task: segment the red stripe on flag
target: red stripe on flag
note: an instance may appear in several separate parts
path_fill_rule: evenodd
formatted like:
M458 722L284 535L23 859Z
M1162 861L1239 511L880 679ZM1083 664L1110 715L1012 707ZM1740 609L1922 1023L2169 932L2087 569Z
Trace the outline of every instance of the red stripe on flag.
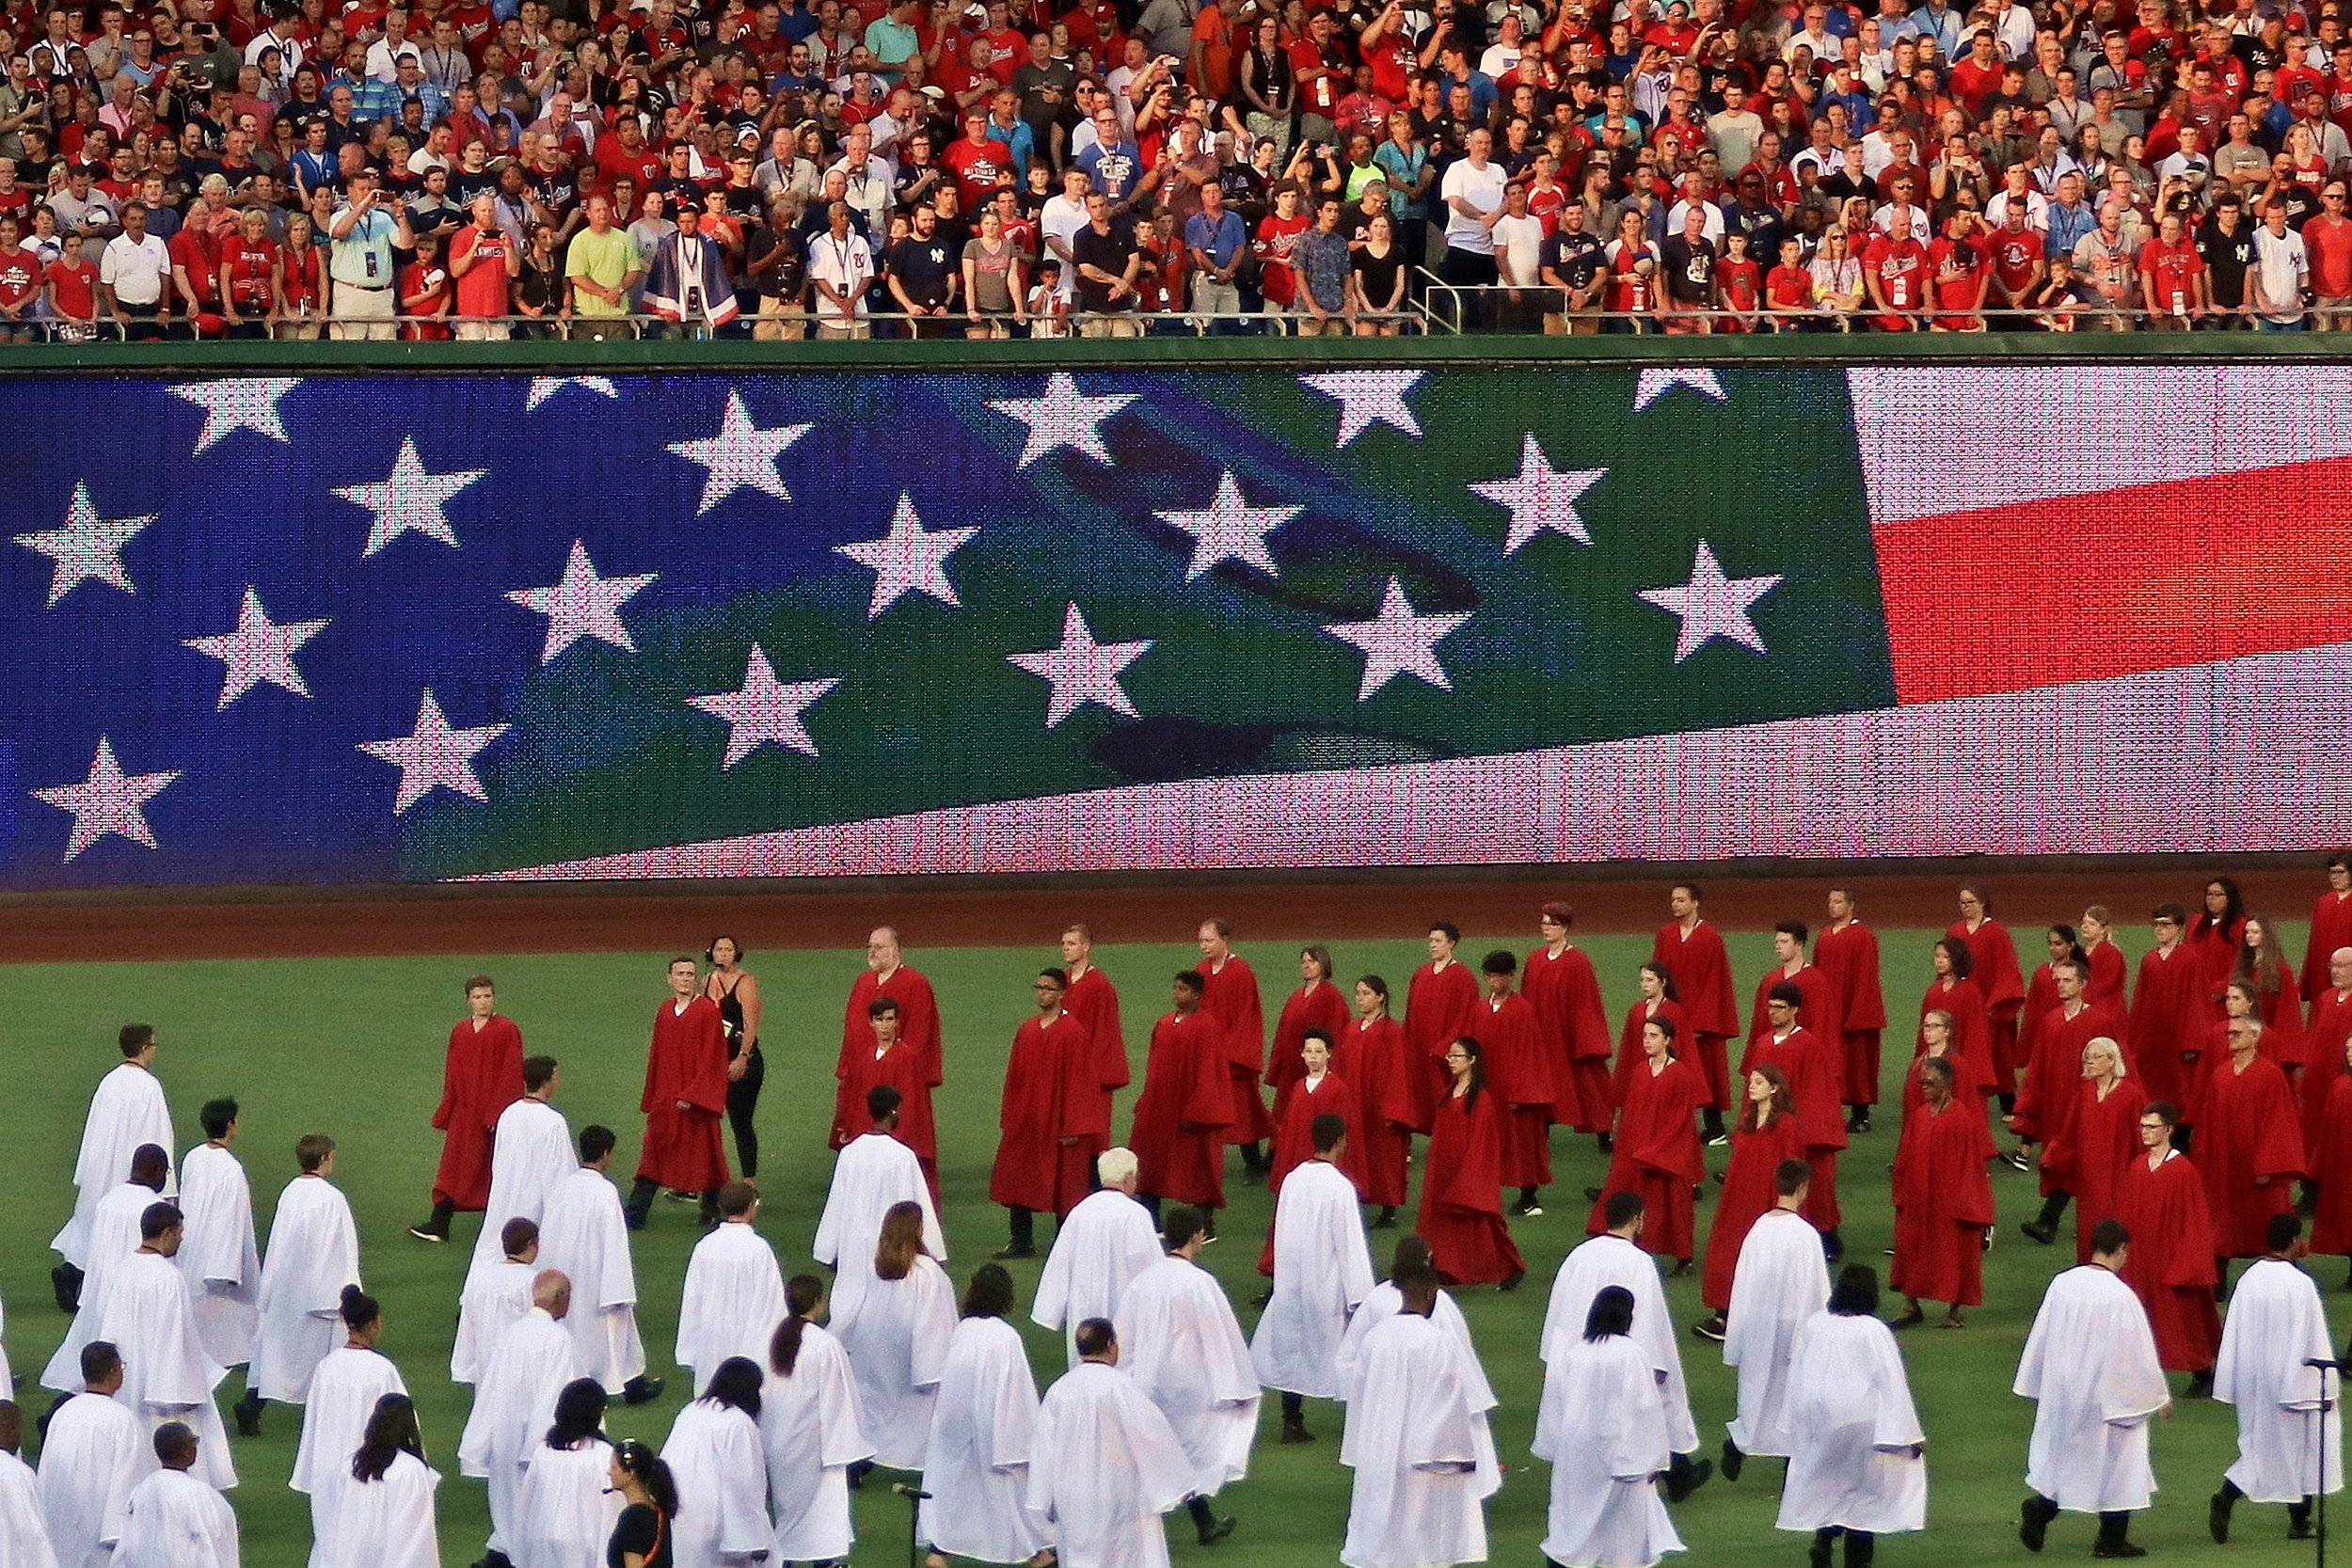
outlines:
M2062 685L2352 640L2352 457L2146 484L1880 524L1873 529L1897 694L1905 705Z

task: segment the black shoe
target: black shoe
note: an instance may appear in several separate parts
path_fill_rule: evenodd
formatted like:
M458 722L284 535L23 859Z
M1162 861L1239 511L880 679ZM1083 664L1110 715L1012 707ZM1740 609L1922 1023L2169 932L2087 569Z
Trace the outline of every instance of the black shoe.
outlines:
M1314 1434L1306 1428L1302 1418L1294 1419L1286 1418L1283 1423L1279 1442L1283 1445L1291 1445L1311 1443L1317 1440Z
M864 1479L877 1466L870 1461L859 1461L851 1464L848 1468L847 1484L850 1490L861 1490Z
M1726 1481L1737 1482L1743 1466L1745 1454L1728 1436L1722 1445L1721 1453L1720 1472Z
M2226 1493L2217 1492L2209 1499L2208 1517L2208 1531L2216 1544L2226 1544L2229 1539L2233 1502Z
M1512 1212L1517 1217L1529 1218L1541 1217L1545 1212L1539 1203L1532 1198L1520 1200L1513 1206Z
M1613 1155L1614 1146L1613 1133L1603 1132L1597 1134L1597 1152L1603 1155Z
M258 1437L262 1432L262 1407L259 1403L240 1401L232 1409L239 1436L246 1438Z
M2019 1227L2021 1233L2037 1243L2045 1246L2053 1243L2057 1236L2056 1227L2038 1219L2024 1222Z
M1385 1206L1373 1223L1372 1228L1376 1229L1395 1228L1397 1222L1397 1212L1393 1206Z
M1692 1271L1692 1259L1685 1258L1677 1259L1667 1275L1668 1278L1679 1278L1688 1276Z
M633 1406L651 1402L660 1398L665 1386L665 1380L641 1375L628 1381L624 1386L622 1397L626 1404Z
M2001 1161L2021 1173L2029 1172L2032 1168L2030 1160L2023 1147L1997 1155Z
M2309 1516L2291 1516L2287 1532L2287 1539L2294 1541L2311 1540L2314 1533L2312 1522Z
M1725 1339L1726 1324L1721 1316L1713 1316L1693 1324L1692 1331L1697 1337L1720 1343Z
M2055 1506L2046 1505L2037 1497L2029 1497L2023 1507L2019 1530L2020 1541L2029 1552L2040 1553L2045 1544L2047 1528L2056 1512Z
M676 1202L696 1201L702 1196L698 1193L675 1189L664 1190L661 1196L668 1201Z
M645 1212L631 1208L624 1208L625 1227L631 1232L645 1230L649 1214Z
M1817 1532L1808 1549L1808 1561L1811 1568L1831 1568L1834 1538L1823 1532Z
M1036 1254L1034 1244L1013 1243L991 1255L993 1259L1001 1261L1034 1258Z
M407 1234L420 1241L437 1244L446 1243L449 1239L446 1230L437 1228L429 1221L407 1227Z
M1584 1189L1584 1196L1589 1200L1597 1202L1603 1196L1603 1189L1598 1187L1588 1187Z
M61 1264L53 1268L51 1272L56 1301L61 1313L71 1316L76 1314L81 1283L79 1273L67 1264Z
M1232 1534L1238 1523L1233 1516L1213 1517L1199 1527L1198 1535L1200 1544L1204 1547L1222 1541Z
M1516 1291L1525 1279L1527 1271L1522 1267L1509 1274L1499 1285L1499 1290L1506 1292Z
M1709 1461L1701 1459L1678 1469L1669 1469L1666 1481L1668 1501L1678 1504L1712 1479L1715 1465Z
M2091 1554L2094 1559L2108 1560L2127 1560L2148 1556L2147 1549L2127 1540L2101 1541L2095 1544Z
M2190 1399L2211 1398L2214 1390L2214 1369L2207 1369L2193 1375L2185 1391L2184 1397Z
M1268 1306L1273 1298L1273 1288L1269 1286L1253 1299L1252 1306L1257 1308L1263 1309Z

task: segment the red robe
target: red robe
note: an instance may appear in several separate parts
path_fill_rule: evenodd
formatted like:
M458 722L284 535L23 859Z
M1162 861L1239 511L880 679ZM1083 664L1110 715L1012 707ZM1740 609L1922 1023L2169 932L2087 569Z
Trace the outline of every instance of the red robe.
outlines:
M2340 992L2330 985L2315 998L2312 1021L2305 1038L2304 1067L2296 1085L2306 1149L2317 1157L2328 1149L2321 1132L2333 1094L2333 1085L2346 1076L2345 1055L2347 1039L2352 1037L2352 992Z
M2016 1043L2017 1060L2022 1070L2030 1078L2040 1032L2043 1022L2058 1003L2052 962L2046 961L2036 969L2027 983L2026 998L2019 1014ZM2019 1092L2021 1097L2026 1090L2021 1082Z
M1282 1109L1291 1087L1306 1075L1301 1044L1309 1028L1321 1028L1331 1037L1334 1067L1338 1065L1338 1054L1348 1043L1349 1010L1344 997L1336 985L1322 981L1289 994L1278 1020L1267 1062L1265 1082L1275 1091L1273 1117L1279 1133Z
M1694 1053L1677 1041L1677 1048L1693 1058L1702 1070L1708 1091L1708 1106L1718 1111L1729 1110L1736 1102L1728 1083L1725 1042L1740 1031L1728 956L1718 930L1703 918L1687 933L1677 922L1670 922L1657 931L1650 961L1663 966L1672 977L1696 1045Z
M991 1202L1063 1215L1089 1193L1093 1159L1108 1147L1110 1124L1098 1079L1101 1057L1081 1022L1066 1012L1049 1027L1036 1017L1021 1023L1009 1057L1000 1107L1000 1140L992 1171L989 1193Z
M901 964L884 984L871 968L858 975L845 1009L842 1041L836 1063L836 1101L830 1146L836 1149L871 1129L862 1087L851 1092L852 1061L861 1053L870 1054L875 1041L868 1008L872 1002L885 995L898 1002L900 1041L912 1047L922 1063L925 1086L936 1086L943 1082L941 1033L936 1001L929 981L912 967Z
M1619 1035L1618 1047L1611 1077L1612 1105L1621 1108L1625 1105L1632 1074L1645 1060L1644 1038L1645 1024L1654 1018L1665 1018L1676 1026L1669 1047L1669 1054L1676 1059L1690 1061L1695 1072L1700 1072L1691 1049L1692 1038L1686 1017L1678 1003L1661 998L1653 1013L1647 1003L1637 1001L1629 1010ZM1700 1071L1701 1107L1708 1103L1705 1077Z
M1842 1029L1835 1004L1833 986L1825 974L1814 965L1804 964L1791 980L1777 964L1760 979L1754 994L1747 1037L1749 1047L1772 1031L1768 1006L1771 990L1787 978L1798 986L1803 997L1797 1015L1798 1024L1832 1049L1841 1040ZM1838 1095L1842 1102L1842 1061L1836 1049L1830 1050L1830 1065L1838 1070Z
M1541 946L1529 954L1524 963L1521 992L1535 1010L1549 1066L1553 1092L1552 1119L1581 1132L1602 1133L1609 1132L1613 1109L1610 1082L1610 1037L1600 989L1588 955L1570 945L1556 956Z
M1480 1041L1487 1091L1496 1100L1500 1174L1504 1187L1537 1188L1552 1180L1548 1144L1554 1091L1549 1060L1534 1006L1521 995L1482 1002L1470 1034Z
M1475 1036L1481 999L1481 985L1468 967L1455 958L1440 972L1428 962L1417 967L1408 985L1407 1011L1402 1022L1415 1073L1416 1131L1430 1132L1437 1101L1449 1092L1450 1076L1442 1059L1454 1039L1466 1035Z
M1411 1135L1420 1115L1415 1087L1421 1081L1420 1062L1410 1054L1402 1024L1385 1015L1375 1022L1359 1021L1349 1028L1343 1053L1351 1081L1357 1085L1363 1113L1362 1132L1351 1131L1351 1148L1359 1149L1367 1201L1391 1208L1403 1206L1406 1197Z
M1447 1282L1461 1285L1497 1283L1526 1267L1510 1234L1502 1205L1501 1143L1496 1096L1486 1091L1472 1104L1467 1095L1447 1095L1435 1109L1417 1226L1418 1233L1430 1243L1436 1266Z
M2126 961L2120 948L2112 942L2102 942L2097 946L2087 949L2090 964L2085 997L2093 1006L2101 1008L2121 1022L2128 1018L2127 982L2128 973Z
M2025 989L2013 941L2004 925L1988 917L1971 933L1963 922L1955 922L1945 934L1964 941L1973 958L1971 979L1984 998L1987 1034L1992 1048L1990 1064L2001 1093L2014 1093L2016 1072L2023 1063L2016 1050L2017 1021L2025 1000Z
M1269 1194L1278 1199L1281 1184L1290 1172L1315 1156L1311 1124L1319 1115L1340 1115L1347 1124L1347 1141L1337 1167L1354 1183L1360 1197L1367 1191L1363 1159L1359 1149L1359 1129L1362 1120L1359 1092L1335 1071L1327 1071L1311 1092L1302 1077L1279 1104L1270 1157ZM1270 1277L1274 1271L1273 1218L1270 1212L1266 1238L1258 1265L1260 1274Z
M1166 1014L1154 1024L1147 1055L1144 1086L1134 1107L1128 1146L1138 1160L1138 1192L1214 1209L1223 1207L1222 1151L1233 1113L1229 1049L1217 1022L1202 1008L1189 1015Z
M2307 1046L2300 1000L2296 990L2293 975L2283 975L2280 988L2258 991L2257 1014L2265 1025L2260 1044L2260 1053L2289 1071L2292 1082L2306 1062Z
M2000 1086L1980 992L1972 978L1961 977L1948 981L1931 980L1920 1005L1921 1028L1915 1037L1915 1060L1925 1052L1924 1019L1929 1012L1942 1010L1951 1014L1950 1047L1953 1053L1970 1064L1960 1076L1961 1083L1981 1080L1998 1090Z
M460 1020L451 1032L445 1060L443 1095L430 1124L446 1133L432 1190L435 1204L447 1202L462 1212L486 1210L496 1122L504 1109L524 1095L521 1072L523 1043L518 1027L509 1019L494 1013L478 1030L471 1016Z
M2076 1103L2075 1085L2082 1081L2082 1053L2091 1038L2116 1036L2116 1022L2096 1007L2086 1006L2071 1019L2058 1006L2042 1017L2035 1029L2035 1055L2026 1063L2014 1110L2021 1136L2047 1142L2062 1135ZM2040 1176L2043 1196L2058 1190L2045 1162Z
M2241 1071L2227 1055L2218 1060L2202 1085L2195 1125L2194 1148L2213 1227L2216 1257L2256 1258L2268 1253L2265 1230L2270 1217L2292 1208L2294 1181L2305 1174L2304 1151L2293 1095L2281 1068L2258 1053Z
M2211 917L2200 911L2183 943L2196 958L2201 982L2201 997L2205 1006L2207 1020L2222 1018L2222 992L2234 969L2243 943L2244 921L2243 916L2224 927L2211 922Z
M1223 965L1213 972L1205 962L1199 967L1208 982L1200 1008L1218 1023L1227 1051L1229 1093L1232 1112L1222 1135L1226 1144L1256 1144L1271 1136L1274 1129L1262 1094L1261 1082L1264 1068L1265 1028L1258 986L1253 971L1240 956L1229 954Z
M1805 1139L1798 1116L1785 1113L1761 1129L1748 1127L1745 1113L1731 1133L1731 1158L1715 1203L1702 1275L1702 1302L1719 1313L1727 1311L1736 1262L1747 1231L1776 1201L1775 1169L1784 1160L1806 1158Z
M2314 906L2305 958L2300 972L2300 994L2312 1005L2312 1021L2316 1023L2318 1003L2330 988L2329 959L2335 949L2352 945L2352 895L2339 895L2331 890L2322 894Z
M1851 1105L1874 1105L1879 1101L1883 1034L1887 1022L1882 989L1879 944L1875 933L1858 920L1823 928L1816 935L1813 962L1830 981L1836 1014L1840 1022L1839 1052L1843 1102Z
M2311 1227L2310 1251L2331 1255L2352 1255L2352 1076L2339 1076L2330 1087L2321 1124L2321 1134L2312 1147L2314 1150L2312 1176L2317 1183L2316 1204Z
M1915 1128L1923 1125L1926 1101L1922 1080L1923 1063L1930 1058L1922 1055L1914 1059L1908 1068L1900 1096L1902 1122L1898 1140L1896 1164L1901 1164L1903 1148L1912 1137ZM1954 1099L1962 1103L1981 1106L1995 1089L1987 1071L1972 1081L1969 1069L1975 1065L1966 1057L1950 1055L1947 1049L1947 1056L1955 1066Z
M2162 1367L2169 1370L2203 1371L2216 1365L2221 1329L2214 1299L2216 1247L2221 1244L2210 1222L2206 1188L2195 1164L2175 1153L2152 1171L2144 1153L2126 1164L2116 1193L2116 1215L2133 1238L2122 1275L2147 1310Z
M1118 995L1113 985L1100 970L1089 965L1084 973L1073 978L1064 993L1063 1007L1083 1025L1095 1055L1097 1091L1104 1126L1109 1128L1116 1090L1131 1083L1131 1067L1124 1040Z
M1814 1175L1804 1216L1819 1229L1828 1230L1842 1223L1836 1191L1836 1159L1848 1143L1839 1097L1840 1080L1837 1066L1814 1032L1801 1025L1785 1037L1751 1040L1740 1066L1741 1079L1757 1067L1775 1066L1787 1080Z
M1982 1236L1996 1217L1985 1166L1995 1151L1978 1101L1955 1095L1939 1113L1921 1105L1917 1116L1908 1118L1894 1174L1895 1255L1889 1269L1889 1285L1906 1296L1965 1307L1982 1303Z
M879 1057L870 1039L861 1057L850 1061L850 1076L845 1081L863 1115L870 1089L885 1084L898 1090L901 1098L898 1121L891 1135L916 1154L936 1203L938 1198L936 1126L930 1085L925 1082L924 1060L909 1041L903 1039ZM873 1131L871 1116L867 1115L867 1131Z
M1694 1115L1706 1100L1704 1085L1693 1064L1669 1057L1662 1071L1651 1072L1645 1056L1627 1078L1627 1099L1616 1124L1611 1164L1588 1222L1588 1233L1597 1235L1606 1229L1604 1214L1608 1195L1620 1191L1637 1192L1644 1199L1645 1221L1638 1244L1654 1254L1688 1261L1694 1250L1693 1190L1707 1176Z
M2153 948L2141 957L2130 1019L2133 1065L2151 1101L2164 1101L2185 1109L2194 1079L2196 1059L2203 1053L2209 1019L2204 1006L2203 976L2197 958L2185 942L2176 944L2169 955Z
M722 1143L729 1055L719 1008L707 996L696 995L681 1012L666 998L656 1012L641 1105L647 1121L636 1177L679 1192L707 1193L731 1180Z
M2039 1164L2048 1189L2074 1195L2078 1263L2088 1262L2092 1255L2090 1238L2099 1221L2116 1215L2116 1193L2124 1165L2141 1152L2137 1124L2147 1103L2143 1091L2128 1076L2118 1082L2102 1101L2092 1081L2077 1078L2074 1107L2058 1132L2046 1141Z

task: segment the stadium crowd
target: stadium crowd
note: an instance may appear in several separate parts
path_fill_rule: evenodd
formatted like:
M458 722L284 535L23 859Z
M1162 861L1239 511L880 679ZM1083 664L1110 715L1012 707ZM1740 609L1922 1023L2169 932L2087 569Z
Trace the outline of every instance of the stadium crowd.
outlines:
M414 10L380 0L17 0L0 8L0 339L190 336L497 339L664 330L783 338L1280 330L1380 336L1420 324L1424 301L1472 330L1637 331L2341 328L2352 315L2352 50L2340 0L421 0Z

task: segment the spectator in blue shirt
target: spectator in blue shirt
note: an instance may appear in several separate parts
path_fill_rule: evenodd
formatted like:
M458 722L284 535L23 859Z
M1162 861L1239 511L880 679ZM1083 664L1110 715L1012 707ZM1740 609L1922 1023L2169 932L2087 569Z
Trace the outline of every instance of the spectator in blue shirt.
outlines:
M2048 205L2045 257L2073 256L2078 241L2098 228L2097 214L2083 199L2083 181L2079 172L2070 171L2058 179L2056 194Z
M1236 275L1248 245L1247 226L1239 214L1224 205L1223 188L1213 180L1200 185L1200 210L1186 221L1183 237L1193 266L1193 309L1204 317L1238 317L1244 308ZM1213 335L1239 331L1239 320L1211 320L1207 328Z

